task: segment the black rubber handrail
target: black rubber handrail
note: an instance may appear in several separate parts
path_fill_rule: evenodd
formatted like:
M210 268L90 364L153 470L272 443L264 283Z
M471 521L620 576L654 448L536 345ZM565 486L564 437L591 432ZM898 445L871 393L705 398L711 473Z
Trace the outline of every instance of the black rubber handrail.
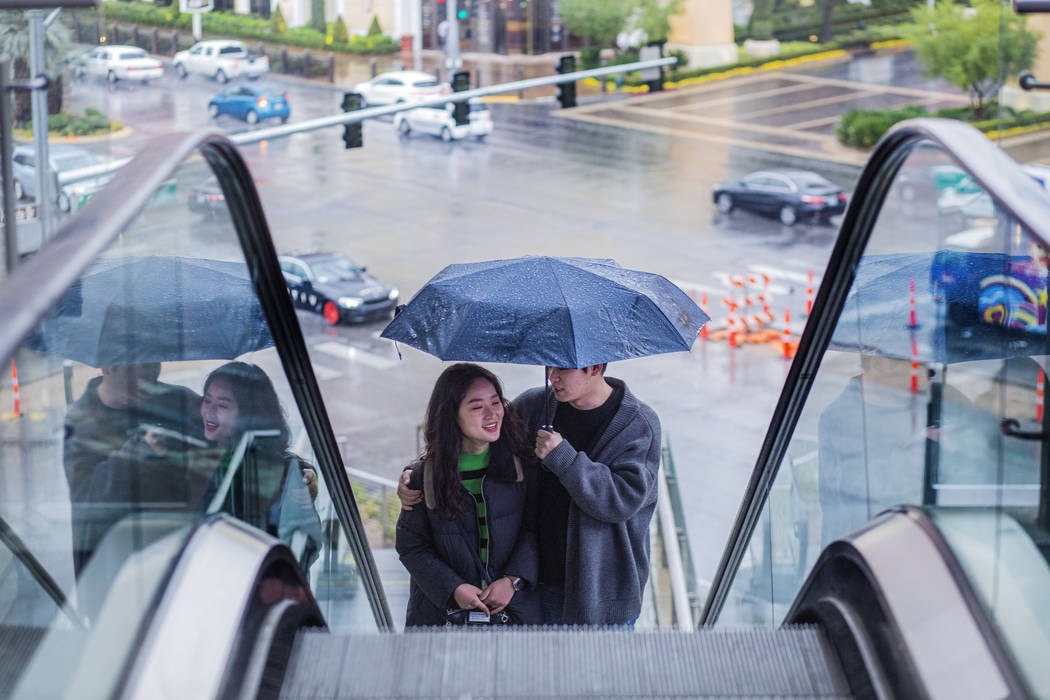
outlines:
M321 471L326 481L336 512L345 530L379 629L390 632L394 628L379 575L310 362L306 346L277 258L262 208L249 171L233 143L220 131L208 129L190 133L173 133L154 138L114 178L31 257L0 284L0 360L5 363L46 314L123 230L132 224L165 181L170 179L181 163L197 152L204 156L219 181L259 299Z
M861 174L848 207L813 306L812 316L806 325L753 470L702 611L699 626L714 624L721 612L762 511L838 321L860 261L896 173L912 150L922 142L932 142L945 152L1007 212L1045 246L1050 239L1050 198L1016 163L977 129L960 121L944 119L916 119L899 123L878 142Z

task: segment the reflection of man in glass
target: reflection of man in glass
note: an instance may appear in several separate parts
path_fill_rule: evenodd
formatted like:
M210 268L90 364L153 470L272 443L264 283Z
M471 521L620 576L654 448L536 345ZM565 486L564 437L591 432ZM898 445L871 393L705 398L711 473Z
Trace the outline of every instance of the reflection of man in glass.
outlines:
M200 397L190 389L159 382L160 363L140 363L103 367L101 376L92 379L81 397L71 406L65 420L64 467L69 485L73 512L75 570L79 572L109 526L131 509L130 503L154 500L170 502L189 498L186 470L176 468L187 446L203 437L199 417ZM112 506L99 507L123 501L123 513L116 512Z

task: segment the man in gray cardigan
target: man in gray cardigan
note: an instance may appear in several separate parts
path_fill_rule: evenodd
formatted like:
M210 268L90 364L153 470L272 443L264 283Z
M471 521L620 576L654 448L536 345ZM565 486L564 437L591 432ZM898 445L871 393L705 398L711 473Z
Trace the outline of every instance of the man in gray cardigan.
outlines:
M545 468L539 471L539 510L540 580L545 624L633 625L640 612L643 592L649 573L649 525L655 509L660 452L660 426L656 414L629 391L623 381L604 376L605 364L579 369L548 368L552 390L548 405L543 387L526 391L513 402L536 439L535 452ZM419 501L419 493L399 484L398 492L406 508ZM543 427L547 415L554 415L553 427Z

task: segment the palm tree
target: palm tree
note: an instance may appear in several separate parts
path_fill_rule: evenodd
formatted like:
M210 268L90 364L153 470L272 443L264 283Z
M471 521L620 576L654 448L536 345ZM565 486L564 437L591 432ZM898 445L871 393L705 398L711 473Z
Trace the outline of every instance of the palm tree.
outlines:
M7 54L13 61L14 79L23 80L30 78L29 45L29 24L25 13L21 11L0 11L0 54ZM45 35L45 70L52 79L48 92L47 102L48 114L61 113L62 101L62 76L61 69L72 42L72 32L66 24L56 21L47 28ZM14 94L14 122L24 124L31 119L29 91L17 90Z

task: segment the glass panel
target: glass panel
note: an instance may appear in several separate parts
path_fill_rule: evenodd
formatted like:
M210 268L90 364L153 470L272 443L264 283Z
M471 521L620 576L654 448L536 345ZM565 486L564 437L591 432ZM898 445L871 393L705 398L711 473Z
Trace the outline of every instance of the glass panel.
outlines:
M1047 250L938 148L924 143L912 151L892 183L786 455L781 464L750 551L739 571L723 620L779 624L821 550L834 539L848 534L887 508L901 503L980 508L1009 513L1040 542L1049 541L1040 473L1045 425L1042 398L1046 357ZM997 551L988 561L980 560L974 566L996 566Z
M3 457L0 516L14 535L0 551L0 639L14 639L14 631L31 628L39 645L20 683L20 691L60 695L74 684L106 694L111 678L92 668L119 669L194 523L209 513L224 511L272 534L291 548L315 588L322 587L330 609L364 598L346 539L335 525L336 518L262 312L221 191L206 164L197 157L184 163L154 196L150 204L88 270L17 351L0 387L0 400L9 412L0 423ZM346 628L376 629L368 602L341 610L335 617ZM66 612L45 592L48 580L70 601ZM105 665L85 662L107 654Z
M1050 668L1045 664L1050 652L1050 569L1040 553L1036 543L1016 520L1004 512L972 509L929 509L929 514L938 526L972 582L979 598L1000 630L1001 636L1013 658L1028 680L1029 689L1050 688Z

